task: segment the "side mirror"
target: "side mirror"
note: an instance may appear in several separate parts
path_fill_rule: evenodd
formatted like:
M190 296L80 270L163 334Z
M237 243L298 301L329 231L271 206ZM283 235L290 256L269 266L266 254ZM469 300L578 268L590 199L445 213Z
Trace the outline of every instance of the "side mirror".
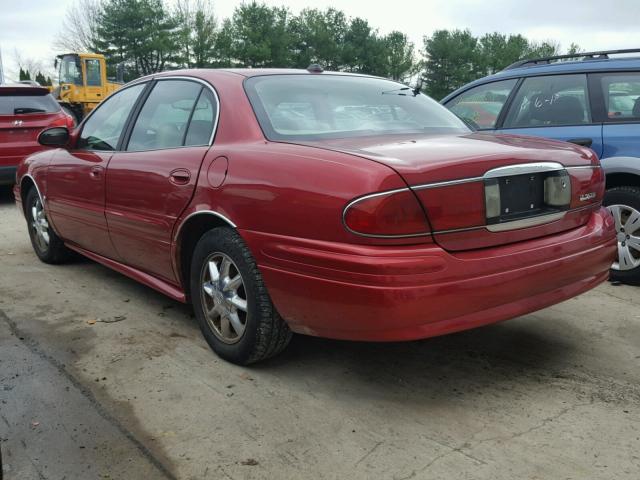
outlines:
M69 130L65 127L53 127L44 130L39 134L38 139L39 144L44 146L63 147L67 145L70 139L70 135Z

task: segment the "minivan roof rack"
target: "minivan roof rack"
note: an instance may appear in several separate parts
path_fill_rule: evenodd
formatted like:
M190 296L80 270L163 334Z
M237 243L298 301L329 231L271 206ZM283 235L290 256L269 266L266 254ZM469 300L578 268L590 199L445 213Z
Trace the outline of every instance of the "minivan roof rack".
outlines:
M521 67L529 66L533 66L541 64L548 64L554 61L566 59L580 59L584 60L599 59L608 59L609 55L633 53L640 53L640 49L620 49L616 50L599 51L570 54L552 56L530 59L522 59L506 67L504 70L509 70Z

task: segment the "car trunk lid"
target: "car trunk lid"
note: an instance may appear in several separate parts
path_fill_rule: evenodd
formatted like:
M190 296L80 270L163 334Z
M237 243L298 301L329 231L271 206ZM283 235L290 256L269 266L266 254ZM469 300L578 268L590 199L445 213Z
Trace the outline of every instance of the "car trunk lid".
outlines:
M356 138L315 142L325 147L360 156L387 165L400 174L425 208L435 240L445 249L453 251L481 248L530 239L577 227L588 220L589 212L600 204L604 190L604 177L596 156L589 150L571 144L526 137L480 134L476 133L461 136L405 137L382 141L378 138Z

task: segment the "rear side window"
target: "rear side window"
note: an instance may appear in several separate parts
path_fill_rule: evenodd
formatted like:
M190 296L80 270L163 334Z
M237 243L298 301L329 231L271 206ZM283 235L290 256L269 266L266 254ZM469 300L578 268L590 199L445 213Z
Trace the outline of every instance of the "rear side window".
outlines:
M640 120L640 73L613 75L605 75L601 77L601 85L607 118L611 120Z
M16 115L25 114L48 113L54 113L60 111L61 108L51 95L40 95L34 96L16 95L10 96L0 96L0 115Z
M83 127L79 141L78 147L93 150L111 151L116 149L125 124L129 115L139 96L147 84L139 84L121 90L105 100L87 120Z
M445 105L460 118L468 124L477 129L493 129L500 113L511 92L517 83L517 79L509 79L478 86L470 89L459 95Z
M212 93L207 89L203 89L196 105L186 134L185 145L187 146L208 145L212 134L215 120L217 113L217 103Z
M557 75L526 78L518 91L510 108L504 123L504 128L520 128L546 126L575 125L591 123L587 91L587 84L586 75L578 74L576 75Z
M164 80L157 83L147 99L134 125L127 149L129 151L139 151L172 148L183 146L188 123L202 87L199 83L179 80Z

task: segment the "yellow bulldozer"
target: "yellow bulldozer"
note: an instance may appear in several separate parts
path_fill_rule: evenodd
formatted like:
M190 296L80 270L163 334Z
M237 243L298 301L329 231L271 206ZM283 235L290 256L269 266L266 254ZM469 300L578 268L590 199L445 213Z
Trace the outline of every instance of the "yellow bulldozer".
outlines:
M88 53L69 53L56 56L55 64L58 74L58 85L52 88L52 94L61 105L65 111L73 116L78 123L105 98L111 93L120 88L123 83L123 70L122 65L118 65L116 72L116 81L107 80L107 69L104 55Z

